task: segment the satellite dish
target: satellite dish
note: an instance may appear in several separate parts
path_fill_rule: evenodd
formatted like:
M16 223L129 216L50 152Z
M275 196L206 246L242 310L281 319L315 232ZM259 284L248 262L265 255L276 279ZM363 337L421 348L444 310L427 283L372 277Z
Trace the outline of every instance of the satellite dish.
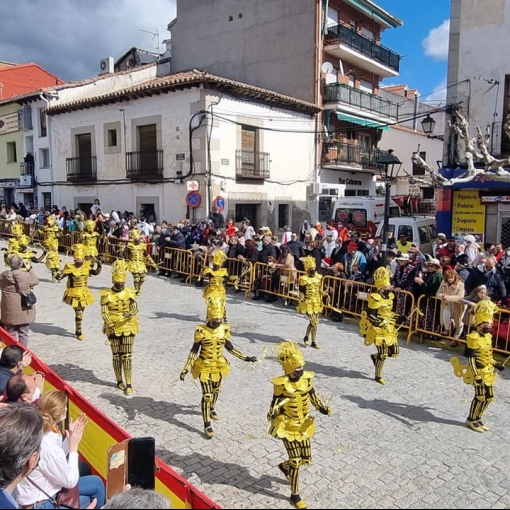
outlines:
M332 63L328 62L324 62L321 69L323 73L328 74L332 72L334 68Z

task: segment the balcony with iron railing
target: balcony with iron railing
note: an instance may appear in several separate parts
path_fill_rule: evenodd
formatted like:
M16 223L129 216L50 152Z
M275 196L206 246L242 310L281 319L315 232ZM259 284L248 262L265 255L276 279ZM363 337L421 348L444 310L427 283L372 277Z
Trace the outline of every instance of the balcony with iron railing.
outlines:
M144 151L126 152L126 177L130 179L136 179L147 180L145 179L155 180L163 178L163 150L155 150L151 151Z
M78 156L80 157L67 158L66 161L67 181L74 182L93 182L97 180L97 165L96 156Z
M393 76L397 76L399 72L400 55L392 50L361 34L355 28L342 24L328 27L328 31L325 38L326 51L339 58L346 58L361 67L377 74L382 77ZM342 45L355 52L361 54L364 58L359 59L353 58L352 51L347 55Z
M327 103L340 103L344 104L350 108L349 113L357 113L358 110L360 114L369 112L379 120L397 120L399 105L378 96L354 87L342 83L337 82L325 86L324 93L324 101Z
M270 177L270 154L265 152L253 151L242 149L238 149L236 152L236 178L251 179L265 179Z
M323 166L330 168L350 166L365 169L377 169L377 163L380 157L389 153L371 146L371 148L347 142L325 142L324 147L324 153L322 162Z
M34 176L34 171L35 163L33 162L21 162L20 165L20 175L27 175Z

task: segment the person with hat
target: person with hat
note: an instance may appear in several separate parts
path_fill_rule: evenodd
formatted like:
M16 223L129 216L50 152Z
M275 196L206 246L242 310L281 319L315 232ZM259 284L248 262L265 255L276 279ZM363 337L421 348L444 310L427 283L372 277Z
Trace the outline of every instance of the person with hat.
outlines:
M301 466L311 464L311 439L315 432L314 418L310 414L311 404L323 415L331 416L331 409L315 392L313 380L315 372L304 370L305 360L297 342L288 341L278 344L278 361L284 370L284 375L273 379L273 397L267 418L270 423L268 434L283 440L289 459L277 466L291 485L290 503L297 509L304 509L308 506L301 498L299 492L299 471Z
M401 254L395 258L398 264L393 279L393 283L394 289L397 293L397 308L396 310L398 314L407 316L411 308L412 301L409 297L409 293L413 292L415 283L414 279L417 275L418 265L413 264L409 254Z
M344 255L342 262L343 263L345 272L348 278L352 275L354 265L358 266L362 274L366 273L365 272L367 263L366 258L362 251L358 250L358 244L354 241L349 241L346 247L346 252Z
M432 249L432 253L434 258L439 258L438 254L439 250L445 246L446 246L447 242L447 238L445 234L441 233L439 233L436 238L433 244Z
M316 258L309 256L303 258L302 261L304 266L305 274L301 275L299 279L299 288L300 294L297 309L297 313L302 313L307 315L309 322L303 341L306 348L310 343L311 337L311 348L320 349L320 347L316 342L317 332L319 321L319 317L323 310L323 297L328 293L324 293L321 288L321 283L323 276L316 271Z
M86 260L90 259L93 260L97 259L98 255L98 250L97 246L98 244L99 234L96 230L96 223L93 219L89 219L85 221L85 229L81 232L80 237L81 242L85 247L85 258Z
M91 276L96 276L100 274L102 267L100 259L96 259L96 267L92 268L92 260L86 260L85 257L86 250L84 245L77 243L70 248L73 253L74 263L67 263L62 271L56 275L56 280L59 282L68 277L67 286L63 296L63 302L71 306L75 312L75 334L79 340L83 340L82 324L85 307L93 303L94 299L93 295L88 286L88 278Z
M471 269L468 261L468 257L465 253L461 253L455 257L455 264L454 269L457 273L461 281L464 283L469 275Z
M495 369L499 371L505 370L504 364L498 362L493 358L492 337L491 332L494 315L498 310L497 306L488 299L483 299L475 305L474 312L476 330L468 334L466 351L467 365L462 365L457 357L449 358L454 370L455 376L462 378L465 383L474 386L475 392L467 419L466 424L471 430L482 433L490 429L482 421L482 417L488 406L494 399L494 385L496 376Z
M28 271L32 267L32 263L39 263L44 259L47 254L47 249L43 246L42 253L38 256L35 250L29 248L30 238L24 234L19 237L19 248L17 254L23 259L24 263L23 270Z
M230 371L230 365L223 353L225 347L234 356L246 362L257 362L257 356L247 356L233 346L230 340L230 325L223 322L224 316L224 309L220 301L213 301L208 310L207 323L195 326L194 342L185 365L180 374L180 380L183 381L190 370L194 379L199 378L202 391L201 407L205 437L209 439L216 436L211 426L211 420L219 420L219 415L216 410L216 405L221 389L222 379L227 376Z
M141 295L141 288L146 279L147 269L147 265L151 266L153 269L158 270L158 267L152 258L147 252L147 246L145 242L142 243L141 234L137 228L130 229L130 238L125 248L126 258L128 262L128 270L132 273L134 286L137 295Z
M478 245L476 242L476 238L470 234L465 236L464 235L465 253L467 254L470 266L473 267L476 265L478 258L480 254L480 250Z
M360 323L360 334L365 338L365 345L370 345L375 344L377 350L377 354L372 354L371 358L375 368L375 381L383 385L385 384L385 380L382 376L383 367L385 362L388 357L396 357L400 354L398 342L398 331L396 325L396 315L393 311L393 307L395 295L392 291L390 280L390 270L384 267L380 267L373 274L375 290L368 295L368 305L366 311L362 311Z
M445 244L438 250L436 255L434 256L439 259L444 256L448 256L451 260L456 254L456 245L457 243L455 237L451 236L447 240L446 244Z
M128 262L122 259L117 259L112 265L112 289L101 290L101 315L104 322L103 332L107 335L113 357L113 368L116 379L117 388L124 391L126 395L132 395L132 354L135 336L139 332L138 307L136 300L137 292L133 289L125 286L128 268Z
M440 309L438 300L435 298L442 281L443 281L443 275L441 265L439 259L431 258L425 262L423 275L414 277L415 286L414 293L416 300L421 298L420 302L422 314L419 319L421 328L429 332L439 332L441 328L440 323Z

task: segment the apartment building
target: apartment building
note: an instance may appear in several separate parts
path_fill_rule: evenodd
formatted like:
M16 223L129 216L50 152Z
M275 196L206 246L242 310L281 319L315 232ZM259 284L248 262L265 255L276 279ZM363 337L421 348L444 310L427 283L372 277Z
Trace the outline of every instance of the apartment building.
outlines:
M510 138L504 133L504 124L510 112L510 63L504 49L510 42L510 2L503 0L492 0L488 9L486 3L473 0L451 0L451 11L447 87L447 105L459 104L470 125L470 136L476 136L475 126L479 126L484 132L487 128L491 136L488 145L489 151L498 158L510 156ZM510 246L510 185L505 182L492 181L484 175L466 183L460 183L441 189L438 202L437 224L440 231L461 235L474 234L480 241L501 242L506 246ZM442 174L450 178L462 175L466 166L463 150L463 142L446 129Z
M381 43L384 30L402 26L402 21L370 0L278 0L260 0L256 2L233 0L177 0L177 18L168 25L172 36L172 72L196 67L315 103L325 109L316 116L316 134L315 173L310 179L309 198L315 202L315 218L328 219L334 199L339 196L363 196L375 193L375 178L381 133L398 120L398 104L379 96L380 79L398 76L401 56Z

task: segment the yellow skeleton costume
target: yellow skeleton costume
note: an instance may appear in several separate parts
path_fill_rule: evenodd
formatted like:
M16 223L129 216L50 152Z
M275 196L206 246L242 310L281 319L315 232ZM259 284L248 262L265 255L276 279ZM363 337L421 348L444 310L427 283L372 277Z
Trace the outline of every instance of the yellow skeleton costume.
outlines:
M96 225L95 221L88 219L90 220L85 221L85 230L81 234L81 243L84 247L85 253L85 260L96 260L98 256L98 250L97 245L99 237L99 233L95 231Z
M204 431L206 438L212 438L215 434L211 426L211 419L218 420L219 416L215 409L221 388L222 379L227 376L230 370L230 365L223 353L225 348L236 357L247 362L256 362L257 358L247 356L233 346L230 340L230 325L222 323L224 309L220 306L214 306L209 311L209 321L205 324L195 326L194 342L187 361L180 375L180 379L184 381L185 377L190 370L194 378L198 378L201 384L202 392L201 410L204 423Z
M17 222L13 222L10 228L12 236L8 240L8 246L5 250L5 248L1 249L6 252L4 256L4 261L6 266L8 266L8 257L14 254L18 254L19 250L19 241L22 235L24 235L24 229L22 224Z
M157 266L151 257L147 253L146 244L141 242L141 235L139 229L132 229L130 232L130 240L126 245L128 265L128 269L133 276L134 287L137 295L141 294L141 288L146 279L147 265L148 264L157 270Z
M226 308L226 291L224 283L228 276L228 272L226 268L222 267L227 257L225 253L221 250L215 250L212 255L212 268L208 265L204 266L200 274L200 279L208 277L208 284L203 293L203 298L205 299L207 307L206 321L211 320L211 310L216 309L222 309L222 319L227 323Z
M300 293L299 302L297 308L297 313L302 313L307 315L309 322L304 339L304 343L305 347L309 345L309 338L311 335L311 345L313 348L320 349L320 346L316 342L319 317L323 310L323 298L325 294L321 289L322 276L316 272L316 261L314 257L309 256L302 259L306 274L300 276L299 281L299 287Z
M475 324L476 330L467 335L466 356L468 365L462 365L457 357L453 357L449 360L454 368L454 373L457 377L461 377L466 384L474 385L475 395L472 401L466 424L469 428L477 432L483 432L490 429L482 423L481 419L488 406L494 399L495 368L500 371L504 370L504 365L495 361L493 355L491 330L494 316L498 309L496 305L488 299L483 299L476 304L473 311L475 318Z
M60 269L61 263L58 251L59 244L58 241L62 229L55 222L55 217L51 214L47 219L47 223L43 230L44 236L43 246L48 250L45 263L46 267L51 271L52 277L52 281L56 283L56 276Z
M136 301L136 293L134 289L125 287L128 265L126 261L119 259L112 264L112 276L113 288L100 291L101 297L101 313L104 323L103 332L107 335L113 355L113 366L118 388L125 391L126 396L132 394L132 354L135 335L139 330L139 325L137 317L138 309Z
M75 314L76 335L79 340L83 340L84 336L82 330L82 322L85 307L93 303L94 299L92 293L88 287L88 277L100 274L102 267L100 261L96 261L96 268L92 269L92 260L85 260L85 247L81 244L76 244L71 247L74 257L74 264L67 263L62 271L56 275L57 282L68 277L66 292L65 290L63 297L63 302L73 307Z
M384 385L385 381L382 377L382 373L385 360L389 357L396 357L400 354L398 342L398 330L396 326L396 315L393 311L394 294L390 290L391 286L390 281L391 272L386 267L380 267L373 273L374 283L377 290L368 295L368 302L367 311L363 311L361 315L360 326L360 334L365 338L365 345L370 345L375 344L377 350L377 354L372 354L371 358L375 368L375 380Z
M304 370L305 360L297 342L286 341L279 345L278 362L282 365L285 375L273 379L274 393L269 412L267 417L270 422L269 434L282 440L290 458L278 466L291 485L291 492L290 503L297 508L307 508L306 504L301 499L299 495L299 469L301 465L307 465L311 463L311 439L315 432L314 418L310 414L311 403L321 414L330 415L332 410L325 404L321 400L315 392L313 382L314 372Z
M24 234L20 236L19 241L19 248L16 254L20 256L24 262L24 270L28 271L32 264L33 263L38 263L42 261L46 255L47 252L44 248L40 256L37 256L37 252L33 250L28 247L30 243L30 238Z

